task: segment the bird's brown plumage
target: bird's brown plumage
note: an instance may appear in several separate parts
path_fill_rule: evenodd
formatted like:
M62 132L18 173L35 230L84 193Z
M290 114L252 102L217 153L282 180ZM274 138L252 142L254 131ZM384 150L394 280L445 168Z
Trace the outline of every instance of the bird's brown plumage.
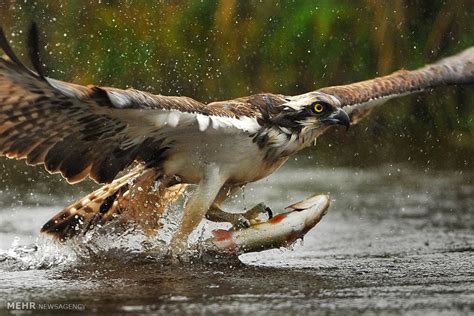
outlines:
M389 75L347 85L327 87L317 91L335 96L339 99L343 108L350 106L355 108L352 114L353 120L359 120L370 106L370 103L375 103L379 100L383 99L421 91L439 86L444 86L460 84L470 84L474 83L474 46L456 55L441 60L436 63L412 71L402 70L393 73Z
M54 173L59 172L71 183L78 182L88 176L100 183L110 183L118 173L136 160L149 164L155 164L163 158L167 149L163 144L164 139L150 133L150 126L143 126L139 120L144 111L170 111L227 117L251 116L260 115L252 100L259 96L226 102L217 102L207 105L187 97L175 97L156 95L132 89L125 90L105 87L77 85L43 77L25 67L13 53L2 32L0 36L0 44L8 56L0 59L0 153L11 158L24 159L31 165L44 164L48 171Z
M78 182L88 176L100 183L110 183L119 172L136 160L149 164L155 164L165 157L167 149L164 137L150 133L150 126L140 126L140 115L152 110L199 114L209 116L238 118L243 116L256 118L261 126L265 125L265 119L278 112L287 99L284 95L259 94L226 101L221 101L205 104L191 98L156 95L133 89L126 90L104 87L79 85L46 78L40 68L35 72L25 67L12 51L4 35L0 31L0 45L8 56L0 59L0 153L11 158L24 159L31 165L44 164L48 172L59 172L70 182ZM442 85L469 83L474 82L474 47L460 54L414 71L399 71L387 76L347 85L323 88L317 91L335 96L341 103L341 107L355 107L351 112L354 122L366 111L364 106L380 99L418 91ZM34 65L41 67L34 34L30 38L30 55Z

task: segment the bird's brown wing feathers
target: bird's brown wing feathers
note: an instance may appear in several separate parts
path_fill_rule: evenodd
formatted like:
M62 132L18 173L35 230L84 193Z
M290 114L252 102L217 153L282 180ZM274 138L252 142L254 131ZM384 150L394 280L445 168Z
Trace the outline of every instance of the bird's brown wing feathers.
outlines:
M421 91L439 86L453 85L458 84L474 84L474 47L471 47L456 55L443 59L438 62L413 71L401 70L389 75L369 80L346 85L329 87L323 88L317 91L333 95L339 99L342 107L351 114L353 120L356 121L365 115L372 107L382 103L391 98Z
M100 183L110 183L118 173L135 161L140 161L150 164L162 159L170 144L163 132L169 129L177 129L167 133L179 132L178 128L200 123L205 119L214 116L216 121L222 118L226 126L236 123L238 128L245 128L236 118L243 111L237 107L220 105L209 106L187 97L169 97L147 93L132 89L126 90L93 86L83 86L64 82L44 77L40 68L35 72L25 67L14 54L0 29L0 46L8 56L0 59L0 154L11 158L24 159L31 165L44 164L49 172L55 173L59 172L70 182L78 182L88 176ZM34 41L30 46L30 56L35 67L41 67L38 58Z
M14 54L0 28L0 46L6 54L7 58L0 58L0 154L13 158L24 159L30 164L44 164L47 170L53 173L59 172L70 182L78 182L88 176L100 183L110 183L118 173L135 161L153 164L164 158L169 147L173 145L170 135L181 133L180 128L198 127L200 131L205 131L210 126L215 129L223 127L251 134L260 128L261 120L279 111L280 105L288 101L284 95L260 94L228 101L215 102L207 105L186 97L171 97L152 94L132 89L125 90L94 86L83 86L46 78L41 69L36 32L34 27L29 36L29 54L36 71L26 68ZM355 121L373 106L390 98L438 86L474 82L474 47L459 54L415 71L400 71L391 75L348 85L329 87L318 90L336 97Z

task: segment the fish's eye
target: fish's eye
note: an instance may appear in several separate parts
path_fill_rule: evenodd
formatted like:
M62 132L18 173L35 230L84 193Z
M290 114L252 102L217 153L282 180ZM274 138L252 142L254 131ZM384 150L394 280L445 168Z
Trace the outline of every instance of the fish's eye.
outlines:
M315 103L312 108L315 113L319 114L323 112L324 111L324 107L323 105L319 103Z

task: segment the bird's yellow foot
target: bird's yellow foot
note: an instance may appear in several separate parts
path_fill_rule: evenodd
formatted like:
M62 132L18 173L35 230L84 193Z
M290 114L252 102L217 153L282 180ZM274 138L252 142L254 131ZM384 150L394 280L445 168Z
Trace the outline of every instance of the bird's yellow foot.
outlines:
M215 206L209 210L206 216L207 219L216 222L226 222L231 223L235 230L248 228L252 225L265 222L272 217L272 212L269 207L262 203L260 203L244 213L230 213L222 211L218 206Z
M244 218L248 220L251 226L252 225L262 223L267 221L273 217L273 213L271 209L263 203L260 203L255 206L249 210L242 214Z
M251 225L250 221L242 215L241 215L237 217L237 219L233 222L231 223L233 227L233 229L242 229L249 228Z

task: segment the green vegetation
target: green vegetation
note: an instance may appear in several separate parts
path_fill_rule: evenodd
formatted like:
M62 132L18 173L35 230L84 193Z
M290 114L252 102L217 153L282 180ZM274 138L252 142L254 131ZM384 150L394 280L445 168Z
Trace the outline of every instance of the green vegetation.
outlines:
M17 51L24 52L25 31L32 20L38 23L42 34L43 54L49 76L78 83L135 88L168 95L185 95L205 101L233 98L263 91L287 94L298 94L329 85L347 83L389 73L400 68L412 69L474 45L474 12L471 0L461 1L325 1L171 1L163 3L152 1L81 1L10 1L3 3L0 12L2 24ZM390 102L384 109L376 111L369 119L345 134L341 131L333 132L319 142L319 149L310 149L302 155L319 155L310 163L366 165L389 162L414 161L422 164L472 168L474 153L474 87L443 89Z

